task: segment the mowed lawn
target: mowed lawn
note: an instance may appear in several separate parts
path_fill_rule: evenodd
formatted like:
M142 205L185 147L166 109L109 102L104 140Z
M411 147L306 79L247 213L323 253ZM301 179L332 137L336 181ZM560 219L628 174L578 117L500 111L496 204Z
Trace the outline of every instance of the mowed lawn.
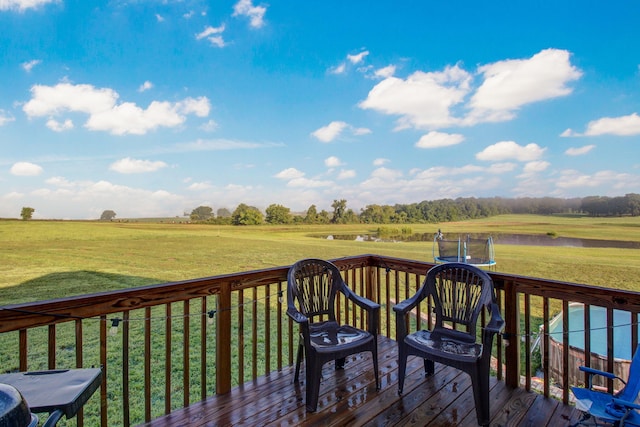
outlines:
M375 233L380 225L358 224L348 225L226 226L164 222L32 221L0 220L0 306L10 304L90 293L287 265L305 257L334 258L371 253L432 262L432 242L365 242L350 240L326 240L327 235ZM640 249L624 249L521 246L496 244L497 271L593 285L640 291ZM574 216L503 215L480 220L433 224L385 225L387 229L409 229L414 233L435 234L439 228L449 237L471 233L481 233L494 236L503 233L533 234L629 241L640 241L640 218L594 218Z

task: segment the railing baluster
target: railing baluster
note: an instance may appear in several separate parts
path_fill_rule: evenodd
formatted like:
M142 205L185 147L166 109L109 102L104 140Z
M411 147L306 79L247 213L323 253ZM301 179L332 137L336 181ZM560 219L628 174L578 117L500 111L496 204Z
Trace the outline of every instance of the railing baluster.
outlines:
M278 293L277 316L277 370L281 371L283 367L283 329L282 331L283 312L284 292L282 288L282 281L278 281Z
M613 358L614 350L614 317L612 308L608 307L606 311L607 338L607 372L614 372L614 356ZM608 392L611 393L613 392L613 379L608 379L607 384Z
M48 327L48 369L52 370L56 368L56 324L50 324Z
M251 345L252 351L252 374L251 379L254 380L257 378L257 357L258 349L257 351L258 337L257 333L258 325L258 306L257 302L258 296L258 291L257 287L253 287L252 290L252 341Z
M167 414L171 413L172 403L171 401L172 367L172 307L171 302L165 305L165 379L164 400L165 406L164 410L166 415Z
M200 331L201 331L200 340L200 399L205 400L207 396L207 340L207 326L208 322L207 297L201 297L201 312Z
M543 327L544 333L543 337L544 345L544 349L542 357L543 367L543 373L545 380L543 386L543 394L545 397L549 397L550 390L549 377L550 368L549 349L550 342L549 327L549 301L547 297L543 297Z
M188 407L190 400L190 317L190 301L186 299L183 303L183 336L182 340L183 346L182 359L183 371L182 375L183 381L183 407Z
M264 316L265 320L265 338L264 349L263 354L265 358L265 370L264 374L267 375L271 370L271 303L271 285L267 283L265 291L265 301L264 308L265 312Z
M27 333L27 329L20 329L19 332L19 370L23 372L27 370L28 362L27 364L28 354L28 346Z
M151 362L152 358L151 349L151 319L152 313L150 307L145 308L144 331L144 406L145 422L151 421Z
M530 294L524 294L524 319L525 348L525 390L531 391L531 378L532 374L531 365L531 333L532 335L531 326L531 298Z
M241 288L238 292L238 324L237 331L238 347L237 351L238 355L238 383L240 384L244 383L244 364L245 354L244 350L245 344L244 333L245 335L244 326L244 293Z
M100 337L100 363L102 367L102 382L100 392L101 409L100 411L101 427L108 427L108 406L107 402L108 390L108 379L109 367L107 363L107 315L100 315L99 333Z
M123 312L122 327L122 398L123 422L125 426L131 425L130 418L130 401L129 370L129 341L130 312L128 311Z
M563 337L562 339L563 343L562 356L562 384L569 384L569 354L570 350L569 341L569 333L571 326L569 320L569 301L563 299L562 304ZM563 387L562 399L564 404L568 404L569 394L569 387Z
M76 368L83 368L83 325L81 319L76 319L74 323L75 323L75 350ZM84 426L84 413L83 408L80 408L76 416L77 418L77 427L81 427Z

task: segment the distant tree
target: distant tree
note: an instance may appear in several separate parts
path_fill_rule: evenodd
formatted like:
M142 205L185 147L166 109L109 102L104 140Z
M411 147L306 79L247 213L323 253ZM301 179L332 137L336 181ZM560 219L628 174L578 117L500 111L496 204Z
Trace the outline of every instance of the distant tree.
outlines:
M216 214L218 218L228 218L232 216L232 212L230 211L226 208L219 208Z
M265 221L270 224L288 224L292 222L292 216L290 212L290 208L277 204L273 204L266 208L266 216Z
M315 204L312 204L308 209L306 215L304 219L304 222L309 224L313 224L318 222L318 216L317 209Z
M213 218L213 210L211 207L205 206L200 206L196 208L191 212L190 219L193 221L205 221L211 218Z
M22 220L28 220L32 219L33 214L35 210L34 208L28 207L23 207L21 211L21 216Z
M116 213L112 210L104 210L100 218L100 220L109 221L113 220L116 216Z
M254 207L241 203L233 212L231 221L233 225L257 225L263 223L264 217L262 213L258 208Z
M323 224L327 224L331 222L330 216L328 212L327 211L323 209L318 214L316 219L317 223Z
M331 221L333 223L345 223L346 219L345 217L347 200L346 202L345 198L340 200L334 200L331 206L334 209L333 214Z
M344 223L357 223L359 222L359 218L356 212L351 209L347 209L344 215L343 220Z

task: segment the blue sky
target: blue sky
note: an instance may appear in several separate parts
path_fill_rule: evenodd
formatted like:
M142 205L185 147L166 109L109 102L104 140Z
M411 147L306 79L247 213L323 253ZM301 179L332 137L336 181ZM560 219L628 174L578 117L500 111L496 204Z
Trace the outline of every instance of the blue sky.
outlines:
M330 211L333 200L344 199L355 212L370 204L391 204L460 197L548 197L620 196L640 189L640 1L409 1L401 0L300 2L296 1L0 0L0 217L19 217L22 206L35 208L34 218L93 219L109 208L120 218L182 215L201 205L232 210L242 202L262 209L277 203L302 212L312 205Z

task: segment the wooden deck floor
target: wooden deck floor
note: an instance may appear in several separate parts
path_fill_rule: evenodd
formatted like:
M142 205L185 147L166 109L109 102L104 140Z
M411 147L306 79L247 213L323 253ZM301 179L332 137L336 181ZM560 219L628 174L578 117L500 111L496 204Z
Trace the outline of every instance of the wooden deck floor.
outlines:
M293 369L290 367L234 389L228 394L214 396L143 425L150 427L203 426L398 426L410 425L425 426L477 426L475 411L469 376L455 369L436 364L436 374L424 378L422 359L409 357L403 396L397 395L397 361L395 341L382 337L379 343L379 356L381 389L376 392L370 357L365 355L348 358L344 370L334 371L332 362L325 365L317 413L305 412L303 371L300 384L293 384ZM552 398L545 399L542 395L520 389L509 389L504 382L491 378L491 426L567 426L580 419L580 412Z

